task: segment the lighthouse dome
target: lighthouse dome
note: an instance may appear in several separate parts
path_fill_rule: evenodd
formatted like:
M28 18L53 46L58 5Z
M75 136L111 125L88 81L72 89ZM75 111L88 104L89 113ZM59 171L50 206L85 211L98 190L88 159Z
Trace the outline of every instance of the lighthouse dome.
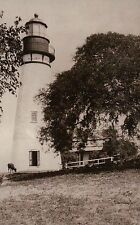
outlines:
M39 14L34 14L34 18L30 19L26 24L26 27L30 25L28 24L31 24L35 23L36 24L40 24L46 27L47 29L47 27L46 23L41 20L38 15Z

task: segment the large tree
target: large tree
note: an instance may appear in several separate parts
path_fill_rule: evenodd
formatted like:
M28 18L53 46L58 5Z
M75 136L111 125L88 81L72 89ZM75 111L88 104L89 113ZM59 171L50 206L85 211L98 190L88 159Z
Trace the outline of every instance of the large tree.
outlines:
M22 62L21 51L22 53L22 48L21 33L25 32L25 27L20 24L21 18L17 16L13 24L14 25L9 26L5 23L1 23L0 26L0 107L2 111L1 103L1 99L4 93L8 91L13 94L15 94L17 89L20 85L19 75L18 68L21 64ZM3 11L2 13L1 11L0 17L2 18Z
M41 90L37 98L42 102L44 118L44 127L41 128L40 135L40 141L51 141L56 151L60 151L62 152L71 149L73 137L79 140L79 148L83 148L89 137L93 137L95 129L103 122L107 123L113 127L119 122L119 117L123 118L121 128L126 131L127 135L132 135L136 134L140 117L140 36L118 34L110 32L106 34L95 34L88 37L84 45L78 48L74 57L74 66L69 70L61 73L57 75L55 81L51 84L47 90Z

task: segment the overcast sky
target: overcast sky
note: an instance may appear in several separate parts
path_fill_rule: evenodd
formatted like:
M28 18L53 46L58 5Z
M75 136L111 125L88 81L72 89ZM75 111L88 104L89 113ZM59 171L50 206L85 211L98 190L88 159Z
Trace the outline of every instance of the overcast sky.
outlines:
M84 42L87 36L94 33L113 31L126 34L130 33L135 34L140 34L140 0L0 0L0 4L1 10L4 10L4 20L10 23L14 20L15 16L21 16L24 23L33 17L34 13L37 13L42 20L47 23L49 36L51 37L51 41L54 46L56 50L56 59L52 67L52 72L55 73L65 70L69 69L72 65L72 58L75 52L77 46L81 46Z
M56 59L53 63L52 68L52 76L54 74L71 68L72 64L72 57L73 57L77 47L81 46L85 41L86 37L94 33L105 32L112 31L127 34L131 33L136 35L140 33L140 0L0 0L0 10L4 10L4 16L1 20L9 24L13 23L15 17L19 15L22 19L23 24L29 20L33 17L34 13L38 14L40 19L47 23L49 36L51 37L51 42L54 46L56 50ZM2 118L2 122L0 126L0 146L2 146L0 153L0 157L3 158L2 154L4 155L10 148L12 141L12 135L14 124L14 119L16 107L16 98L10 95L6 95L3 99L3 104L4 112ZM3 165L6 165L3 160ZM6 156L4 160L7 160Z
M48 27L48 31L51 42L55 48L56 52L56 59L52 65L52 76L59 72L69 69L73 63L72 59L75 53L77 47L81 46L85 41L86 37L94 33L105 32L111 31L116 32L127 34L131 33L136 35L140 33L140 0L0 0L0 10L4 10L4 16L1 20L3 22L7 22L7 24L12 24L16 16L20 16L22 19L22 23L24 24L34 16L34 12L38 14L40 19L47 23ZM15 104L13 104L12 98L8 94L8 99L6 95L3 101L6 105L3 120L5 116L5 119L8 125L11 120L11 109L15 110ZM9 122L7 116L8 114Z

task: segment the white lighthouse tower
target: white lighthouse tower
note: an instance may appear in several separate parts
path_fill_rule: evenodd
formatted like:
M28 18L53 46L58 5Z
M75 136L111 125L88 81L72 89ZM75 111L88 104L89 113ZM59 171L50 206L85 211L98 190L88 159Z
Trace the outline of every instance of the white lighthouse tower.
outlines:
M48 144L41 145L37 137L39 128L43 124L41 110L40 106L34 101L34 97L38 94L39 89L44 87L52 81L51 70L51 62L53 62L55 58L55 53L54 48L50 46L50 41L47 35L47 25L37 17L36 13L33 19L26 23L27 33L26 37L23 38L23 64L21 69L22 73L21 79L22 85L19 91L17 107L15 126L15 130L14 134L13 143L12 160L16 167L18 171L46 171L59 170L61 167L61 159L60 154L56 154L52 149L50 150Z

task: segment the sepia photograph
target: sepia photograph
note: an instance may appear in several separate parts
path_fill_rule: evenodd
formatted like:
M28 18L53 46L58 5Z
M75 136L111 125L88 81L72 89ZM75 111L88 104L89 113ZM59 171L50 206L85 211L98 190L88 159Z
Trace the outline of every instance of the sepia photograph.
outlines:
M4 0L0 0L0 225L140 225L140 82L140 0Z

